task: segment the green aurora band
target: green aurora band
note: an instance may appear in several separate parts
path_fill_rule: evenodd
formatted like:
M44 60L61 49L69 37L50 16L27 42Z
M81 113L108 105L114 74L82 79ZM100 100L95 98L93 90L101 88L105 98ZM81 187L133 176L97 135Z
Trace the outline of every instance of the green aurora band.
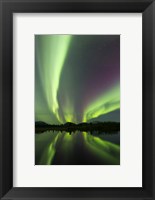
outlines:
M74 105L71 98L67 96L62 106L58 100L58 94L60 83L61 78L64 68L66 59L70 50L70 46L75 36L67 35L35 35L35 46L36 64L37 70L39 74L37 78L40 80L40 87L36 85L35 110L35 115L36 121L40 120L49 123L55 123L59 124L67 122L80 122L77 120L76 111ZM106 114L119 109L120 107L120 86L117 80L107 91L103 91L103 93L96 96L95 99L89 101L81 113L82 114L81 121L86 122L90 120ZM43 91L39 95L39 89ZM61 113L59 112L61 107ZM44 104L42 103L44 100Z
M66 35L55 35L51 37L50 35L46 35L42 36L37 34L36 39L36 44L38 45L36 48L36 53L37 57L40 61L39 64L42 83L46 97L48 105L50 111L54 113L59 122L62 122L60 117L58 113L59 106L57 98L57 94L59 86L59 82L64 62L68 51L72 36Z
M93 118L96 118L100 116L101 115L103 115L118 109L120 108L120 85L118 84L115 86L110 90L109 90L99 97L93 102L89 104L84 113L83 121L86 122Z

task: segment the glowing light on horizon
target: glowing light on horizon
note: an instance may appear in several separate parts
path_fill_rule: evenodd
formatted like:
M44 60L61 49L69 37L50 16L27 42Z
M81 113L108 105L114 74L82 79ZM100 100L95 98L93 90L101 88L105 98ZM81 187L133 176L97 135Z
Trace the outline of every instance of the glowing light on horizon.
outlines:
M75 124L76 120L75 117L74 108L71 101L68 97L65 97L65 101L64 104L62 108L65 121L66 122L74 122Z

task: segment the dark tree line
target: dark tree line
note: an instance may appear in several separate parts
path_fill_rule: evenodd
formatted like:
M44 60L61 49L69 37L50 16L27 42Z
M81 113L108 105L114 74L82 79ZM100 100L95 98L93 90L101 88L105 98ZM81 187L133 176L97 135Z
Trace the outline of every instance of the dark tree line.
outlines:
M118 122L105 122L89 123L85 123L75 124L70 122L64 123L66 124L54 125L49 125L45 123L41 122L36 122L35 127L35 132L38 133L43 132L48 130L53 131L60 131L73 132L77 131L84 132L91 132L89 133L98 132L100 133L103 132L111 133L120 131L120 123Z

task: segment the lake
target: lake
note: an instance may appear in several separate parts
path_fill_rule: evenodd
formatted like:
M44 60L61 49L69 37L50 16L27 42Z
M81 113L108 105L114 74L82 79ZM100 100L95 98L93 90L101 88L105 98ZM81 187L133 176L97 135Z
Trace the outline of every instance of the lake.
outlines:
M85 132L79 132L77 131L72 133L51 131L47 131L40 134L35 134L35 165L120 165L120 133L102 133L94 132L93 134Z

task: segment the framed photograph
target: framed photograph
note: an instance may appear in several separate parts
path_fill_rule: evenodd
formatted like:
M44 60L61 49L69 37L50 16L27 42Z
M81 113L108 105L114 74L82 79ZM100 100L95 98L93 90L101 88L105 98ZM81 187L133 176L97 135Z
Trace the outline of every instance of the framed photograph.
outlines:
M31 1L25 0L0 0L0 7L0 37L0 66L1 118L0 123L1 131L0 180L0 195L1 199L89 199L155 199L155 171L154 108L154 81L155 76L154 65L154 34L155 4L153 0L127 0L73 1L35 0Z

